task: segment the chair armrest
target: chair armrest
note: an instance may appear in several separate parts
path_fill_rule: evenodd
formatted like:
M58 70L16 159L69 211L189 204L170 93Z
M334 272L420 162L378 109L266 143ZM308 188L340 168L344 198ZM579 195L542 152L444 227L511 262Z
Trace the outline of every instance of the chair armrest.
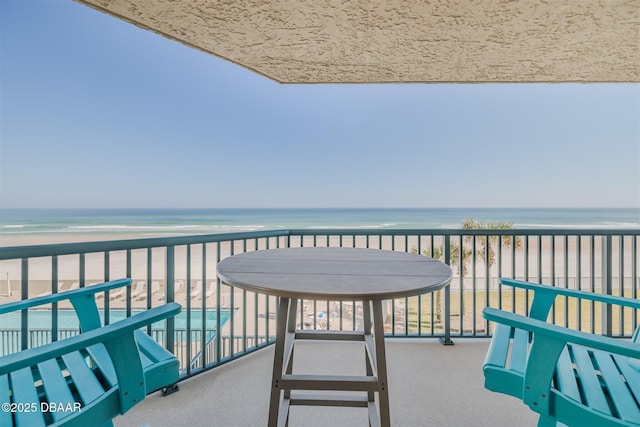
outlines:
M493 308L488 307L483 310L483 317L488 320L525 330L534 333L534 340L537 333L565 343L577 344L587 347L634 358L640 359L640 345L624 340L598 335L591 334L558 326L539 320L513 313L507 312Z
M125 278L107 282L100 284L69 291L64 291L59 293L42 296L0 305L0 315L19 310L23 310L38 306L66 300L72 300L82 298L93 298L95 294L124 286L131 286L131 279Z
M583 291L561 288L548 285L543 285L512 279L504 278L500 278L500 282L501 284L537 292L551 293L556 296L558 295L601 302L604 303L617 305L640 309L640 300L609 295Z
M123 337L129 336L133 337L133 331L158 321L174 316L180 312L181 306L176 303L169 303L160 307L154 308L115 323L74 336L70 338L0 357L0 376L38 363L47 360L100 343L116 342Z

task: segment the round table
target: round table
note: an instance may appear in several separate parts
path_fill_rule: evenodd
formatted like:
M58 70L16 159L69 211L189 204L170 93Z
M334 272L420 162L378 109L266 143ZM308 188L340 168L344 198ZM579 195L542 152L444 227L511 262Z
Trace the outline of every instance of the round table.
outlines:
M279 296L279 302L269 417L269 426L286 425L290 405L350 406L368 407L370 424L386 426L390 425L382 300L393 298L402 298L434 291L447 286L453 276L449 266L432 258L410 253L374 249L311 247L307 248L285 248L261 250L234 255L221 261L217 268L218 276L224 283L251 291ZM354 341L364 341L367 376L292 375L294 341L299 339ZM296 330L296 311L298 299L316 299L338 301L363 301L363 331ZM359 392L347 397L343 393L336 397L325 394L301 394L297 391L321 391L327 390ZM376 407L375 393L380 407Z

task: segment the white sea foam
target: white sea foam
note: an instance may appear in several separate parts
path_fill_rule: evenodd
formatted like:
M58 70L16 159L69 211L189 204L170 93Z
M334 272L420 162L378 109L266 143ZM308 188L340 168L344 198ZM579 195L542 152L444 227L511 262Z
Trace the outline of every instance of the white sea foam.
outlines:
M173 225L169 226L151 225L83 225L81 226L68 226L67 229L76 230L121 230L169 230L176 229L180 230L185 229L191 229L203 227L196 225Z
M202 224L196 225L192 224L174 225L130 225L104 224L102 225L85 225L69 226L61 230L48 230L39 232L44 232L87 233L139 233L147 235L153 234L178 233L182 232L189 233L216 233L227 232L254 231L264 229L265 225L218 225Z
M514 224L513 228L550 229L578 229L609 228L613 229L617 228L626 229L640 228L640 223L614 222L603 222L605 223L591 224L561 224L531 223Z
M206 228L215 229L252 229L252 230L264 228L266 227L263 225L215 225L211 226L205 226Z
M382 223L384 224L362 225L309 225L304 228L311 229L378 229L389 228L393 227L397 225L396 223Z

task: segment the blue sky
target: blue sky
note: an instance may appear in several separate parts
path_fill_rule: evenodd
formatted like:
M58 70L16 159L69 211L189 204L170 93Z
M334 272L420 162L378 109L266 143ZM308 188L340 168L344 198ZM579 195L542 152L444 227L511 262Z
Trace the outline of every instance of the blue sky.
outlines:
M581 85L577 84L497 85L281 85L231 63L184 46L71 1L0 1L0 208L113 207L640 207L640 84Z

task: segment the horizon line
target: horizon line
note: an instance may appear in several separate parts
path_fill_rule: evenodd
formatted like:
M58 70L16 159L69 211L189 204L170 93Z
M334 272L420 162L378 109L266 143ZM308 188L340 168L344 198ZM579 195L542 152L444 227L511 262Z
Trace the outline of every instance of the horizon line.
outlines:
M370 206L361 207L351 206L339 206L321 207L317 206L301 207L281 206L283 207L267 207L253 206L241 207L237 206L233 207L162 207L157 206L153 207L8 207L0 207L0 211L17 210L57 210L61 211L66 210L375 210L395 210L399 209L410 210L441 209L499 209L503 210L514 209L530 209L534 210L543 209L593 209L604 210L619 209L640 210L640 206L610 206L606 207L590 206L505 206L493 207L471 206L434 206L430 207L412 206L398 206L392 207Z

